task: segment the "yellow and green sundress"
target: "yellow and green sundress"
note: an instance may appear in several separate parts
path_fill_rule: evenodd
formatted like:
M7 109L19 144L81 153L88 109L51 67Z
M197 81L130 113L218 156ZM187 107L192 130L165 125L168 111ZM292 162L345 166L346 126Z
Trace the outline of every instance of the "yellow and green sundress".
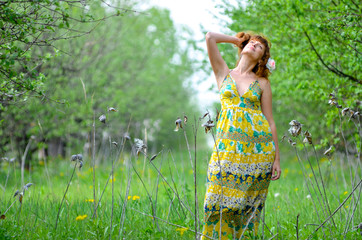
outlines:
M260 109L260 101L262 92L258 80L254 81L243 95L239 96L235 81L229 73L225 78L220 89L220 97L222 106L216 128L216 140L212 155L209 163L207 177L207 188L204 205L204 223L203 234L218 239L239 239L242 233L248 233L257 234L260 218L260 214L264 206L271 177L271 170L275 155L275 148L269 123ZM221 220L221 234L220 231L220 218Z

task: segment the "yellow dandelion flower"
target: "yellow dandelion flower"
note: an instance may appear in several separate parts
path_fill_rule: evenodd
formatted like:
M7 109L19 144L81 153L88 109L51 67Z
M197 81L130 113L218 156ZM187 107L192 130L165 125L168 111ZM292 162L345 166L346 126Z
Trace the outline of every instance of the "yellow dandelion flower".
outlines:
M91 189L94 187L91 185L88 187Z
M114 178L110 180L110 183L115 182L116 179Z
M188 228L177 228L176 231L179 231L181 236L185 233L184 232L188 230Z
M133 196L132 200L137 200L141 198L138 196Z
M85 219L87 216L88 215L80 215L76 217L76 221L80 221Z
M344 195L348 194L347 190L346 192L345 190Z
M133 196L128 196L128 200L130 200L132 197Z
M298 191L298 188L293 189L296 191Z
M285 174L288 174L289 173L289 169L287 167L284 171Z
M346 206L344 207L347 208L350 206L348 205Z
M314 176L313 175L311 172L309 175L310 178Z
M94 202L94 199L87 199L84 201L89 202Z

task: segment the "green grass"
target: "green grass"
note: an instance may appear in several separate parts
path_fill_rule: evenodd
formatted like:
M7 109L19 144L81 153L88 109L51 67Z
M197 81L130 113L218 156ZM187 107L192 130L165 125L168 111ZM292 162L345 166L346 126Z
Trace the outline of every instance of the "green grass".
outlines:
M0 221L0 239L109 239L110 233L112 239L118 239L122 212L127 186L128 167L124 162L131 161L144 183L151 196L153 203L155 203L157 221L152 218L152 210L149 198L142 183L133 169L130 170L131 178L129 193L130 198L127 203L123 229L123 239L194 239L194 229L195 195L194 179L188 152L177 152L165 151L153 161L155 168L141 155L137 158L128 155L121 158L114 172L114 211L111 229L112 195L112 183L108 184L97 212L97 218L92 218L94 206L93 200L93 172L91 166L91 159L85 158L84 168L76 171L61 209L57 228L55 232L55 224L60 203L72 173L74 164L67 160L58 159L47 162L49 178L43 161L32 165L25 173L25 183L35 183L24 194L22 205L17 200L6 214L6 218ZM299 239L305 239L316 229L320 222L316 213L318 212L322 222L328 217L316 200L317 195L313 190L310 198L298 160L293 154L282 154L282 175L280 179L271 183L266 204L264 234L262 233L263 223L260 224L258 239L268 239L277 234L276 239L296 239L296 221L299 213ZM321 158L322 173L326 186L326 192L332 213L351 191L349 167L345 164L340 165L340 160ZM15 191L21 188L21 178L20 169L3 161L0 173L2 187L0 211L3 213L16 198L12 198ZM352 207L351 197L333 218L337 229L329 221L324 229L325 238L321 228L311 239L343 239L343 231ZM197 151L197 189L199 218L202 222L202 206L204 200L207 166L211 151ZM111 160L96 167L96 200L99 200L111 169ZM357 239L360 233L350 228L362 222L360 203L359 202L346 239ZM302 160L307 177L313 177L310 166L306 160ZM177 191L186 208L180 202L168 184ZM312 168L318 173L316 162L312 159ZM312 203L312 197L317 202L317 212ZM80 216L87 215L83 220L75 220ZM158 175L157 166L165 179ZM356 198L360 193L360 187L355 193ZM9 178L5 189L6 178L9 173ZM186 227L186 231L175 225ZM169 204L173 198L173 204Z

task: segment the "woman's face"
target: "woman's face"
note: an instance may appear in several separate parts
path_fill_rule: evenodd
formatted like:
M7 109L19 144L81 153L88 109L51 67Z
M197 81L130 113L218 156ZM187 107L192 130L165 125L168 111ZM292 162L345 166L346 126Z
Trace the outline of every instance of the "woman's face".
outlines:
M248 53L249 54L253 56L254 58L258 60L261 59L264 54L265 50L265 46L259 41L255 40L257 39L253 39L248 42L248 43L244 48L241 53L244 54Z

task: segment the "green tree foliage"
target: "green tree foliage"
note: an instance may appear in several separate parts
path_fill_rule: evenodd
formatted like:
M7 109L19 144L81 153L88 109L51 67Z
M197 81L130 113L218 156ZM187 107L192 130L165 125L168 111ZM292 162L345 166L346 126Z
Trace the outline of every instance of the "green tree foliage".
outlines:
M19 1L6 0L0 2L0 32L1 36L0 43L0 109L5 105L19 101L27 97L29 93L34 93L38 96L47 97L43 94L42 85L46 77L39 71L43 64L55 54L54 43L61 39L70 39L88 34L91 29L80 29L75 25L83 23L98 22L104 20L103 16L98 19L94 18L87 10L90 1L83 1L67 0L53 1L45 0L29 1L25 0ZM77 15L72 14L71 9L77 9ZM53 49L53 51L46 50Z
M238 6L234 6L225 1L221 8L223 13L229 16L233 22L227 26L234 32L251 30L257 33L262 33L272 42L271 55L276 60L277 68L270 78L272 84L274 105L274 116L281 134L287 131L289 120L298 119L313 133L315 139L323 139L322 144L333 144L339 142L335 136L339 134L339 125L335 123L338 116L338 109L328 105L329 95L334 91L341 107L349 107L356 111L361 109L362 84L361 59L361 6L359 2L354 0L344 1L337 1L324 0L320 1L290 0L254 0L250 1L240 2ZM235 61L235 54L231 48L224 47L224 53L228 59Z
M187 80L193 72L194 62L189 58L190 48L180 47L181 36L177 33L167 10L151 8L141 12L129 11L121 18L108 18L105 23L101 23L86 37L60 40L54 43L59 56L50 59L42 65L40 72L48 78L42 89L47 98L39 99L32 98L22 103L6 107L3 115L2 134L7 140L3 146L10 146L10 139L18 148L23 149L31 135L37 136L40 147L54 145L58 147L67 146L80 149L90 140L94 116L96 121L97 141L107 144L109 135L114 140L120 142L123 135L127 132L132 138L144 138L147 131L148 144L151 151L162 146L179 145L180 134L173 131L177 117L189 116L191 126L194 116L200 116L193 100L195 93ZM89 6L88 13L97 18L116 14L117 10L100 3ZM70 18L79 15L79 8L69 8ZM106 124L101 123L97 118L102 114L107 115ZM92 27L92 23L81 24L79 31ZM137 4L129 2L128 9L137 9ZM108 107L114 107L118 112L107 112Z

